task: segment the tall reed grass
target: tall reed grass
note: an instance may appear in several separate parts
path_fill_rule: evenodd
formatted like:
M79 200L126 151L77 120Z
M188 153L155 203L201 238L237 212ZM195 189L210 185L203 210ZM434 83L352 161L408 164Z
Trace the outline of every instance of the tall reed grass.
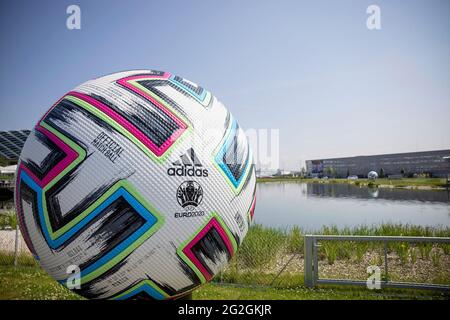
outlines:
M237 266L245 268L263 268L273 263L280 255L293 254L303 255L304 234L341 235L384 236L450 237L450 227L427 227L405 224L386 224L370 226L365 225L354 227L339 228L335 226L325 226L318 230L306 232L297 226L290 229L269 228L258 224L252 225L236 256ZM384 246L383 242L329 241L322 241L319 253L319 259L325 259L330 264L342 259L361 261L368 250L381 252ZM436 244L424 243L412 244L404 242L388 243L388 253L395 253L403 264L418 259L432 259L437 263L441 254L449 255L450 246L446 244Z

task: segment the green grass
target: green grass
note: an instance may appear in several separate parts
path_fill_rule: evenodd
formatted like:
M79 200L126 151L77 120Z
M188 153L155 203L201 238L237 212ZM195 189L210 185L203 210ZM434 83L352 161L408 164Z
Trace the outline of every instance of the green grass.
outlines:
M242 245L239 249L239 253L235 260L239 267L259 269L272 262L276 259L277 254L285 243L286 239L285 234L274 228L263 227L262 225L254 225L248 233Z
M16 214L12 211L10 212L0 214L0 230L4 229L6 227L10 227L13 229L15 229L17 225L17 218Z
M216 281L233 284L252 285L271 285L273 280L281 269L291 257L298 264L299 259L303 259L303 239L305 234L383 236L411 236L450 237L450 229L445 227L438 227L434 228L399 224L384 224L379 226L362 226L350 228L324 227L318 231L306 232L297 227L288 230L282 229L266 228L260 225L252 225L241 247L224 272L217 277ZM444 271L448 264L443 264L444 256L449 254L450 248L449 244L433 244L423 243L413 244L402 242L396 243L388 243L388 254L393 263L398 260L403 269L409 272L411 265L422 259L420 268L417 272L428 275L427 281L434 283L450 284L450 275ZM330 241L321 241L318 253L319 261L323 261L332 266L337 273L341 274L342 264L333 267L336 261L348 261L344 264L354 268L367 267L363 259L367 253L373 253L371 264L383 266L383 254L384 244L380 242ZM303 284L302 268L293 266L289 272L283 272L272 285L284 288L292 288ZM435 273L428 270L422 264L427 261L440 270ZM419 268L416 264L414 268Z
M388 224L339 228L335 226L325 226L319 230L307 232L296 226L290 229L269 228L255 223L250 228L238 252L231 262L227 272L228 278L236 278L235 274L241 274L242 270L259 272L274 264L281 255L296 253L303 256L305 234L342 235L383 236L450 237L450 227L426 227L404 224ZM380 252L383 248L382 242L322 241L322 245L319 251L319 259L326 260L332 265L336 260L352 260L360 261L365 253L370 250ZM411 244L403 242L393 242L388 244L388 253L395 253L403 264L410 260L427 259L433 261L433 265L438 265L443 255L450 255L450 244L434 244L425 243ZM0 265L10 265L13 260L13 255L0 252ZM32 257L24 255L19 257L20 264L30 266L34 265ZM11 220L11 216L0 216L0 227L7 222ZM12 224L14 229L16 222L13 218ZM4 224L2 218L6 221Z
M218 275L212 282L220 283L233 284L251 286L269 286L282 289L296 288L296 287L304 285L304 274L299 272L297 273L281 273L277 278L277 273L273 272L271 273L263 272L256 270L239 270L239 272L235 272L236 268L231 271L226 271Z
M255 224L250 229L240 248L224 272L220 273L211 284L205 285L194 293L194 299L212 298L217 299L337 299L357 299L386 298L386 294L400 294L412 297L418 295L423 298L424 294L413 291L390 291L383 290L382 295L362 288L328 287L316 290L305 289L302 270L297 267L281 274L274 280L281 268L287 260L280 264L280 257L295 257L294 262L300 263L298 259L303 256L304 234L395 236L427 236L450 237L450 228L442 227L434 228L400 224L385 224L377 226L362 226L349 228L327 227L315 231L307 232L298 227L287 229L268 228ZM26 254L19 256L19 267L13 268L14 256L10 253L0 252L0 299L75 299L79 298L49 278L37 265L32 257ZM445 269L448 265L448 257L443 261L443 256L450 254L450 245L400 243L389 243L388 250L390 254L395 253L402 264L415 262L419 259L427 260L433 267L440 268L436 274L432 274L428 281L450 285L450 274L446 275ZM319 250L319 258L322 263L332 265L337 261L347 260L350 267L361 261L366 252L371 251L381 252L384 244L376 242L346 242L323 241ZM255 286L271 286L264 289L254 289ZM371 264L382 265L382 261L375 261ZM426 293L431 294L435 297L436 293Z
M317 183L327 183L348 184L352 184L360 186L370 186L374 187L379 186L390 186L399 188L412 187L410 188L419 187L442 188L446 186L446 179L436 178L414 178L392 179L387 179L387 178L372 180L365 179L351 180L339 178L331 178L326 180L322 179L315 179L295 177L275 177L271 178L258 178L257 181L259 183L274 182L294 182Z
M337 299L335 300L362 299L366 300L377 299L443 299L448 298L443 294L418 291L384 290L383 293L368 290L364 288L352 288L338 287L309 289L302 286L284 288L276 287L246 286L240 286L214 283L210 283L201 287L193 292L193 299L199 300L214 299L212 300L228 299L235 300L239 299L254 300L286 299L299 300L315 300L319 299L324 300ZM0 299L4 300L8 299L45 300L78 300L84 299L73 293L52 279L38 267L24 267L0 266Z
M1 156L0 157L0 166L7 166L12 165L17 163L17 160L9 160Z
M0 299L5 300L13 299L46 300L52 300L81 299L78 295L74 294L51 278L38 267L24 267L0 266Z
M286 243L286 248L287 252L291 253L295 253L302 252L304 245L304 237L303 232L301 228L297 226L294 226L291 230L285 233L285 237L287 238Z
M450 227L426 227L404 224L384 224L380 225L339 228L335 226L323 227L319 230L307 232L298 227L287 229L270 228L255 224L250 227L249 231L237 253L230 262L229 266L222 275L223 281L233 283L248 283L268 284L261 272L269 273L268 268L273 267L280 258L284 255L294 254L303 255L305 234L342 235L385 236L450 237ZM366 252L371 251L381 252L384 244L380 242L322 241L319 251L319 259L327 261L331 266L337 260L349 260L360 262ZM425 243L411 244L402 242L396 243L388 243L388 253L395 253L399 258L402 264L420 259L432 261L433 265L438 266L443 256L450 254L450 244L433 244ZM0 252L0 265L11 265L14 259L13 255ZM31 256L24 255L19 257L19 265L32 266L36 264Z
M233 300L375 300L398 299L445 299L445 295L435 294L430 295L423 292L417 293L394 291L383 293L371 291L359 288L354 289L344 288L323 288L311 289L304 287L287 288L261 287L252 287L218 284L210 283L193 292L193 299L200 300L220 300L224 299Z
M33 267L37 267L38 265L35 259L29 254L20 254L17 258L17 265L20 266ZM0 251L0 266L10 266L14 265L14 259L15 261L14 253L12 252L6 252Z
M426 227L404 224L386 224L370 226L363 226L340 228L336 226L324 226L320 230L305 232L297 226L289 230L281 229L267 228L255 223L250 229L238 253L236 258L238 266L242 268L251 267L260 269L270 264L279 254L286 253L296 253L303 254L303 234L341 235L382 236L450 237L450 228L446 227ZM328 260L329 264L333 264L338 259L353 259L360 261L364 253L369 250L377 250L383 248L383 244L379 242L357 242L347 241L343 242L329 241L323 241L319 258ZM439 244L433 245L424 243L411 245L407 243L390 243L388 247L388 252L395 252L404 263L410 255L413 248L418 248L422 258L430 258L430 253L433 247L441 248L447 255L450 250L448 244ZM439 257L434 257L435 261L439 260Z
M14 179L14 175L8 174L0 174L0 180L10 180Z

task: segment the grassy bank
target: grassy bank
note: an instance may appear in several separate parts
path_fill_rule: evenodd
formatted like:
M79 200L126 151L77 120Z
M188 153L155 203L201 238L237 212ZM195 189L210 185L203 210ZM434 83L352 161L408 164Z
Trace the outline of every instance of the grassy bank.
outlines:
M226 269L215 278L212 284L205 285L194 293L194 299L373 299L382 299L393 297L423 298L430 296L441 298L450 298L439 293L404 290L385 290L375 293L364 288L324 287L313 290L304 287L304 275L303 236L308 233L323 234L391 236L427 236L450 237L450 228L442 227L433 228L398 224L386 224L378 226L363 226L351 228L323 227L319 230L307 232L297 227L288 230L264 227L260 225L253 225L239 250ZM389 280L450 284L450 245L395 243L389 244L388 249L389 275L384 272L383 243L345 242L323 241L319 250L319 276L328 278L367 279L366 267L370 265L381 266L383 279L389 278ZM29 255L20 255L18 268L12 267L14 256L10 253L0 252L0 299L80 299L78 297L54 282L41 270Z
M17 224L17 217L14 211L8 211L10 212L1 213L0 216L0 230L7 228L15 229Z
M280 270L284 271L276 280L276 285L287 286L292 286L303 283L304 260L303 251L304 234L309 233L331 235L407 236L423 236L450 237L450 229L445 227L435 228L398 224L385 224L378 226L363 226L351 228L324 227L320 230L312 232L306 232L297 227L287 230L269 228L258 225L252 226L241 247L229 266L218 279L223 282L248 284L253 283L265 285L274 284L273 280ZM383 269L382 276L391 280L450 284L450 244L414 244L403 242L389 243L387 249L388 253L389 273L385 274ZM322 241L318 252L319 260L319 273L321 277L367 279L366 267L370 265L384 266L384 244L380 242Z
M273 287L269 288L265 287L248 287L213 283L209 283L201 287L193 292L193 299L198 300L204 300L211 299L218 300L223 299L236 300L241 299L252 300L275 299L308 300L319 299L323 300L336 299L336 300L349 299L356 300L363 299L367 300L382 299L447 299L445 295L438 293L434 293L419 291L388 290L383 292L372 291L361 288L338 288L340 287L311 289L300 286L287 288ZM24 267L0 266L0 299L25 299L30 300L34 299L45 300L78 300L84 299L73 293L50 278L47 274L37 267Z
M293 253L303 254L303 240L305 234L336 235L384 236L404 236L427 237L450 237L450 228L446 227L427 227L404 224L391 224L387 224L339 228L335 226L325 226L319 230L305 231L298 227L294 227L289 230L265 227L258 224L252 225L239 251L239 260L245 264L250 264L254 266L263 266L268 263L281 251ZM324 253L324 257L333 262L333 257L340 259L341 258L358 257L358 251L360 245L365 249L373 247L377 249L380 244L375 242L371 243L350 242L348 246L342 245L346 242L334 242L340 245L334 251L325 246ZM405 245L401 243L399 244L389 244L389 250L400 255L405 254ZM440 244L435 246L442 248L445 254L449 254L450 246L445 244ZM425 248L423 251L424 257L429 255L431 249L429 244L424 244Z
M294 255L303 256L305 234L332 235L390 236L441 237L450 237L450 227L427 227L404 224L388 224L339 228L335 226L325 226L318 230L307 231L295 226L290 229L273 228L255 224L251 226L244 240L226 273L225 277L232 279L235 272L241 274L254 272L261 277L261 269L266 273L281 263L279 258ZM414 263L421 259L431 261L437 268L450 254L450 244L411 243L400 242L398 243L389 243L387 247L388 253L397 258L401 264ZM319 251L319 259L331 265L338 260L347 260L351 262L361 262L365 254L376 251L377 252L384 248L384 244L379 242L333 241L322 241ZM4 252L0 250L0 265L11 265L14 259L13 252ZM32 266L36 265L30 254L22 253L19 257L19 265Z
M414 178L392 179L385 179L387 178L373 180L365 179L352 180L339 178L333 179L315 179L295 177L275 177L271 178L258 178L257 183L280 182L302 182L306 183L345 184L350 184L358 186L362 186L381 187L421 189L425 188L434 189L442 189L446 187L447 183L446 179L436 178Z
M8 174L0 174L0 180L10 180L14 179L14 175Z

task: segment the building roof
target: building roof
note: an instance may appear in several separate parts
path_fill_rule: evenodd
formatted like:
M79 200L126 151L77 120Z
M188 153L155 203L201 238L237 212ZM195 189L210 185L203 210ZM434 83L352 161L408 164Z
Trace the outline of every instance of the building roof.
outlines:
M14 174L17 168L17 165L12 165L8 166L4 166L6 167L0 166L0 173L3 174Z
M20 155L23 146L31 130L21 130L19 131L0 131L0 157L5 158L9 160L18 159Z
M410 156L417 155L415 156L422 155L427 155L434 154L438 155L441 154L445 154L444 159L448 157L450 157L450 149L444 149L440 150L421 151L407 152L396 153L376 154L368 155L346 156L342 157L326 158L319 158L308 160L305 161L314 161L335 160L344 160L360 158L382 157L399 156L405 156L412 155Z

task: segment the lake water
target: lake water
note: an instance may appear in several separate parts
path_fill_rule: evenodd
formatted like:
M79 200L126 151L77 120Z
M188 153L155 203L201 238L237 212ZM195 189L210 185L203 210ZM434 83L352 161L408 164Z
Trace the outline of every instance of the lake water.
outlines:
M450 194L446 191L392 189L381 188L373 189L345 184L298 183L285 183L271 182L257 184L257 201L255 213L255 222L268 226L287 228L297 225L306 230L318 230L324 225L335 225L339 227L350 226L380 224L384 222L411 224L426 226L445 226L450 227ZM0 210L14 207L11 197L10 199L0 199Z
M450 227L450 194L446 191L390 189L382 188L374 189L345 184L297 183L283 183L272 182L257 184L257 201L255 213L255 222L268 226L288 228L296 224L306 230L318 230L324 225L336 225L337 227L380 224L384 222L411 224L426 226L445 226Z

